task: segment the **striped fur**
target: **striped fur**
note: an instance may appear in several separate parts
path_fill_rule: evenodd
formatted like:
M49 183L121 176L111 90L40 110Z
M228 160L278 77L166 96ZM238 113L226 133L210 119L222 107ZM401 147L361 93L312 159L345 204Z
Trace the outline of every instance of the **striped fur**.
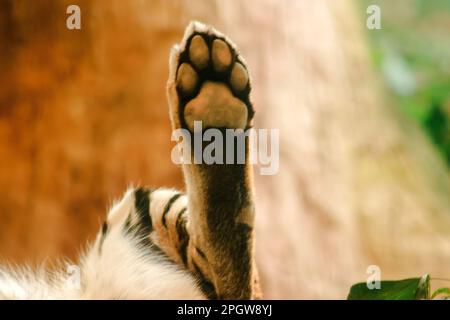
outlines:
M245 164L184 164L182 167L186 183L187 194L171 189L156 189L138 188L128 190L122 199L112 207L95 241L81 258L78 264L80 269L80 287L68 286L69 276L61 271L50 275L43 271L33 272L25 270L0 269L0 298L25 299L55 298L68 299L205 299L248 299L260 297L253 252L254 248L253 231L254 224L253 183L251 167L248 160L248 137L245 137L246 159ZM181 64L190 65L197 74L197 82L192 84L197 94L208 81L225 84L231 91L224 90L221 94L231 94L245 105L246 128L250 128L254 111L249 99L250 83L238 89L229 82L234 64L240 64L247 73L245 62L229 39L215 30L198 23L191 23L187 29L182 43L171 51L168 90L170 113L173 129L189 128L184 112L193 97L186 96L178 73ZM203 69L196 67L188 51L195 36L206 44L206 59L212 59L213 43L220 43L232 58L228 67L219 72L212 61ZM228 125L238 125L233 119L242 119L244 114L225 119ZM214 127L214 118L211 123L205 123L207 127Z

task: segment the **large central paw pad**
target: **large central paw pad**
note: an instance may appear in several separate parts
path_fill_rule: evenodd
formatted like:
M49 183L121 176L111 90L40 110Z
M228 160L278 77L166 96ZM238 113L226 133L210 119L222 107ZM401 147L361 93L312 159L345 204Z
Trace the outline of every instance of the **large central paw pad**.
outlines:
M180 104L180 115L183 125L192 131L194 127L194 121L201 121L203 128L211 127L218 128L235 128L246 129L253 115L253 110L249 100L250 86L248 72L243 60L236 51L233 45L221 35L214 31L209 30L202 32L194 30L187 40L186 45L181 51L176 77L176 83Z

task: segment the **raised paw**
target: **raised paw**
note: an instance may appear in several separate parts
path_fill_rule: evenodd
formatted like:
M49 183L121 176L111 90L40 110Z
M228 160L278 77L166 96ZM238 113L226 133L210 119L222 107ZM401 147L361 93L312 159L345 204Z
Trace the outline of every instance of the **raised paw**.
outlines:
M177 95L170 100L176 102L171 107L172 117L179 126L194 131L194 121L201 121L203 128L216 128L245 129L249 127L254 112L249 99L250 85L248 70L243 59L238 53L234 45L224 36L215 30L194 21L188 28L181 44L172 54L171 72L173 76L172 82L175 88L170 94Z

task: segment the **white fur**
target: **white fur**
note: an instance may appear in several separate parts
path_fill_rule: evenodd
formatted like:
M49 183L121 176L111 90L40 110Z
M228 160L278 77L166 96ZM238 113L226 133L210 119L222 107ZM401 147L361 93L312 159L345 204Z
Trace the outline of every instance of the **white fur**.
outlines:
M138 240L123 231L123 227L127 216L133 206L134 200L133 191L129 190L120 202L114 205L108 215L108 221L110 228L102 243L100 234L84 256L80 260L79 268L80 272L80 282L78 287L68 274L62 271L49 273L42 269L35 270L6 268L0 269L0 299L205 299L193 276L170 261L165 257L147 247L142 247Z

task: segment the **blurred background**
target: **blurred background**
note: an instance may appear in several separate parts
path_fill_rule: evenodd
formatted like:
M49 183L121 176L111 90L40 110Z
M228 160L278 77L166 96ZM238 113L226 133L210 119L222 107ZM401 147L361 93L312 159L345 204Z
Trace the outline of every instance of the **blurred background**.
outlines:
M255 170L257 209L257 260L266 299L344 298L353 282L366 281L368 265L379 265L382 279L416 277L428 272L433 277L450 278L450 43L450 2L446 0L314 0L208 1L204 0L58 1L0 0L0 260L14 263L49 264L62 256L74 259L99 228L108 207L131 184L183 188L181 170L169 160L172 147L165 91L169 49L182 38L184 27L194 19L213 25L234 40L247 60L253 79L253 100L256 110L256 128L280 128L280 170L276 176L261 176ZM81 9L81 30L67 30L66 25L66 7L76 3ZM382 30L370 30L366 27L367 7L372 4L380 6Z

